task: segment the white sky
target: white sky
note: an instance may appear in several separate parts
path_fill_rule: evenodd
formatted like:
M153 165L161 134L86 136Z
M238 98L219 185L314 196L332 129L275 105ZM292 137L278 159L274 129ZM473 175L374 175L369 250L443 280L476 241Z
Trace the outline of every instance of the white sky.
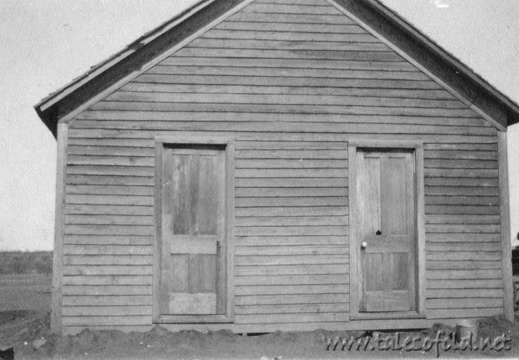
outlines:
M102 61L145 33L197 1L191 0L0 0L0 66L2 73L0 80L0 219L0 250L51 250L53 246L56 141L37 116L33 108L41 99L83 73L90 67ZM515 101L519 101L519 0L381 0L387 5L398 12L446 49ZM512 236L516 237L519 227L519 124L509 128L509 149L512 219Z

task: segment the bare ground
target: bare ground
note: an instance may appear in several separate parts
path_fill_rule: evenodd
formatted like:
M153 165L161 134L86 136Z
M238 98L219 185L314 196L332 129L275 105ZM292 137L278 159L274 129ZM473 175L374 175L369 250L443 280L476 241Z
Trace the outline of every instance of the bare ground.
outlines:
M312 332L277 332L246 337L226 331L202 333L194 331L187 331L172 333L158 326L146 333L132 333L126 334L119 331L95 331L85 330L80 335L60 337L50 334L49 327L49 312L39 311L13 311L0 313L0 337L9 335L17 359L38 359L42 358L63 359L233 359L331 359L350 358L355 359L378 358L436 358L434 348L428 351L412 350L368 350L345 349L341 350L341 344L334 346L334 338L370 338L369 344L375 347L377 338L384 338L394 333L360 332L329 332L320 330ZM513 340L509 343L511 350L494 351L487 348L483 351L440 351L440 358L519 358L519 326L510 323L501 317L482 319L480 330L481 337L495 338L505 334ZM400 336L401 342L407 336L428 336L433 340L438 330L443 330L447 335L455 330L445 326L437 325L431 329L426 329L422 331L402 332ZM326 339L331 340L331 346L327 346Z

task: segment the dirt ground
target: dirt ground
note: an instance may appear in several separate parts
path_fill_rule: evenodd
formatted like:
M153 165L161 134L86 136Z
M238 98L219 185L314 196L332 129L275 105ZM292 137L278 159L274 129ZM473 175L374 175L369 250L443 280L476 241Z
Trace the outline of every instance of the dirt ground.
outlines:
M384 339L395 334L390 332L328 332L320 330L312 332L278 332L267 334L259 334L247 337L227 331L203 333L192 331L172 333L158 326L146 333L131 333L127 334L117 331L94 331L86 330L75 336L58 337L49 333L50 313L39 311L12 311L0 313L0 329L8 323L11 329L11 340L14 346L15 359L39 359L43 358L62 359L255 359L260 360L281 359L335 359L348 358L355 359L378 358L436 358L435 348L428 351L412 350L371 350L341 349L340 339L347 339L351 336L355 339L370 339L369 345L376 345L376 339ZM480 336L493 339L504 335L512 341L497 347L510 347L511 350L472 350L440 351L439 358L519 358L519 325L514 325L499 316L482 320L480 324ZM438 330L442 330L447 334L451 334L455 329L436 324L432 329L401 333L399 343L403 345L403 339L408 336L420 336L435 339ZM20 330L25 326L26 330L16 335L16 325ZM391 347L391 343L382 343L382 348Z

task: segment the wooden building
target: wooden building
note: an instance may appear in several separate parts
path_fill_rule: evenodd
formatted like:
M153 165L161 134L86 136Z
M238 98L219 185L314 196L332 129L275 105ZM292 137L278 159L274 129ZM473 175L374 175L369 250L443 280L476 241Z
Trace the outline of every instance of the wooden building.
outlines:
M37 113L58 139L57 199L52 316L53 331L71 334L87 328L146 331L158 323L169 329L230 329L236 332L265 332L278 330L419 328L442 322L501 314L513 320L506 141L506 127L519 121L519 107L377 0L205 0L155 30L36 105Z

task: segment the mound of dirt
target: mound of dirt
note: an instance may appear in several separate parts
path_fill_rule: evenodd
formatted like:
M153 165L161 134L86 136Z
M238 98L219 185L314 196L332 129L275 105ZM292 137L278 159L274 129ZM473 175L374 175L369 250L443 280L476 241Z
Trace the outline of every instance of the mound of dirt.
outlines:
M99 331L85 330L78 335L59 337L49 333L49 314L37 317L32 314L20 313L18 314L0 314L0 320L15 317L18 321L27 320L33 316L27 331L17 343L15 353L17 359L38 359L43 358L66 359L150 359L207 359L211 358L232 359L284 360L289 359L320 359L351 358L355 359L376 358L435 358L434 351L427 351L341 350L340 340L349 338L358 339L374 339L382 334L391 334L391 332L376 332L364 331L350 332L342 331L280 332L243 336L227 331L219 331L204 333L193 331L184 331L173 333L159 326L155 326L151 331L143 333L125 333L118 331ZM497 316L480 320L480 335L493 338L505 334L512 338L512 351L492 351L488 349L479 352L461 351L442 353L441 358L481 358L496 357L519 358L519 326L509 322L501 316ZM432 328L419 331L400 331L401 337L410 336L427 336L434 339L440 329L447 335L454 333L455 328L436 323Z
M47 337L50 332L50 312L24 311L9 311L7 312L0 312L0 351L4 351L8 349L22 344L31 342L37 339Z

